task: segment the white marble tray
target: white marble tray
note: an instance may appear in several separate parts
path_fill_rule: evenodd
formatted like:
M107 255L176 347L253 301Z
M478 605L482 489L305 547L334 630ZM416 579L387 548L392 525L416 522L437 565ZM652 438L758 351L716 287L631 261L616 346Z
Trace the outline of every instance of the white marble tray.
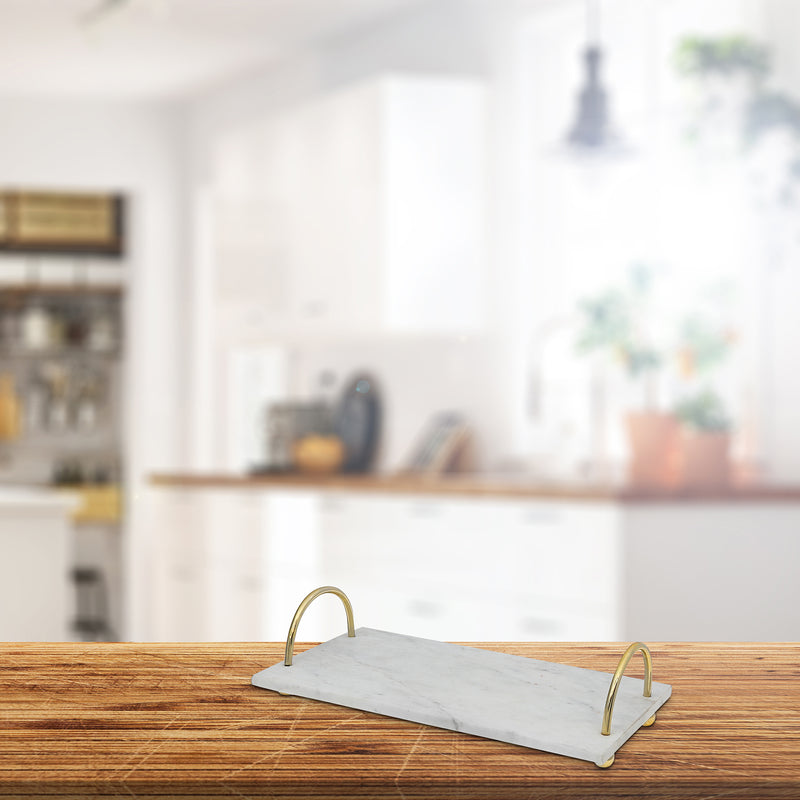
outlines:
M610 735L602 735L600 730L611 674L367 628L357 628L355 637L340 636L294 656L292 667L280 663L259 672L251 678L254 686L322 701L591 761L599 766L607 763L626 740L668 700L672 686L652 682L652 697L643 697L643 679L623 677L616 697Z

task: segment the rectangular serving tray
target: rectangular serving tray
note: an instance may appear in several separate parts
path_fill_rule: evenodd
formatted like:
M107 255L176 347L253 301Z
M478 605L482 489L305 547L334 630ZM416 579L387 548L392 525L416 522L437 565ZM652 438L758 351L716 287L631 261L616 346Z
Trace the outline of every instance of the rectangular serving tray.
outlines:
M492 739L590 761L606 767L616 752L671 696L671 686L653 681L651 697L643 697L644 680L622 676L614 705L610 735L600 734L604 708L612 676L608 673L367 628L357 628L354 638L344 634L294 656L291 667L282 662L259 672L251 678L254 686Z

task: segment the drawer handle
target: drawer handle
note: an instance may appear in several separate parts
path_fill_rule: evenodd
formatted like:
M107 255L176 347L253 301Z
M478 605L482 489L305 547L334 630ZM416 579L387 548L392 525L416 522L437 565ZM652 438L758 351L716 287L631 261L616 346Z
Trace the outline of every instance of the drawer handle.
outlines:
M441 605L433 602L422 600L414 600L409 603L408 608L409 613L413 616L429 619L441 616L444 609Z
M520 622L520 626L525 633L536 633L544 635L549 634L551 635L560 633L561 626L557 620L549 618L540 617L524 617Z
M322 586L309 593L303 600L298 607L291 622L285 648L285 666L291 666L292 662L294 641L300 621L307 608L315 599L323 594L330 593L334 594L340 598L344 604L347 621L348 637L355 637L353 612L351 604L344 592L336 587L330 586Z
M643 696L650 697L652 689L652 658L648 647L643 642L635 642L629 646L621 658L612 678L605 705L601 729L601 735L610 735L611 719L616 696L623 674L630 660L637 651L642 651L645 667L645 674ZM648 727L655 722L655 714L642 725Z
M536 525L549 525L559 523L562 519L562 514L556 511L546 511L530 511L524 514L522 518L523 524Z
M418 518L428 518L440 515L442 513L442 509L441 505L430 503L432 504L420 504L411 506L410 511L411 515Z

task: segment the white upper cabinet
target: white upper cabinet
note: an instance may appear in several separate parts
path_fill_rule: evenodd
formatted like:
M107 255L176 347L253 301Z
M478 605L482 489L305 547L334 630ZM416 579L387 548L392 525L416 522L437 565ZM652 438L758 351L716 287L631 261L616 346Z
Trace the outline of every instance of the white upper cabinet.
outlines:
M215 294L231 325L254 325L264 332L316 332L471 333L482 329L485 270L485 128L483 84L475 80L421 76L388 76L343 89L228 137L219 145L215 166L216 228L214 251Z

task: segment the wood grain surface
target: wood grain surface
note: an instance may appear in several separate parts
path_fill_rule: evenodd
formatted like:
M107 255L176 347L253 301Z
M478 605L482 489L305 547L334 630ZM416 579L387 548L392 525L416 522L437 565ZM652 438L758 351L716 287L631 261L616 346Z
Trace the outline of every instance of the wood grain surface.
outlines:
M673 684L673 696L659 712L655 726L638 731L618 752L615 765L605 771L582 761L258 689L250 685L251 674L282 659L283 643L147 644L78 644L0 643L0 797L128 797L343 798L609 798L800 798L800 643L651 643L655 680ZM611 672L626 644L496 643L476 646ZM637 656L627 674L642 676L641 658Z
M621 485L592 484L576 482L548 483L522 476L510 477L475 474L462 474L429 476L405 473L395 474L355 474L309 475L289 472L284 474L246 475L227 473L161 473L150 476L150 483L155 486L189 489L296 489L356 492L517 499L557 499L632 503L675 502L681 503L726 502L800 502L800 485L734 484L724 487L639 488Z

